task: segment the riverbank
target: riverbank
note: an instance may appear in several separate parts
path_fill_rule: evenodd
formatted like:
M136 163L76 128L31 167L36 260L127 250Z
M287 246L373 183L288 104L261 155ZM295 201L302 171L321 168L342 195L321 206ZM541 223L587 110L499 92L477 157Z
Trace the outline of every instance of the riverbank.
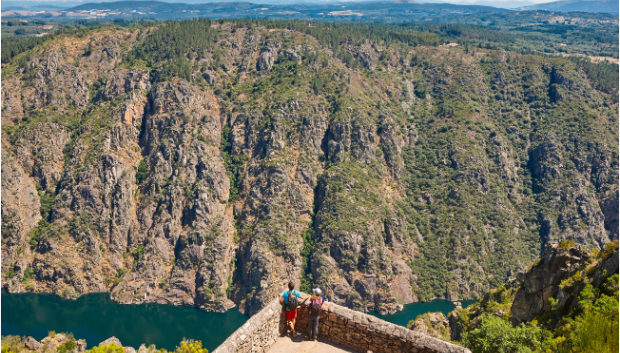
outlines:
M51 352L66 353L115 353L169 353L167 349L158 348L153 344L149 346L142 344L137 350L130 346L123 346L119 339L115 337L111 337L100 343L95 347L90 350L86 350L86 342L82 339L77 339L70 333L60 333L50 332L48 336L39 341L30 336L22 337L14 335L2 337L2 352L15 353L47 353ZM208 353L208 350L204 348L201 341L187 340L183 340L171 353Z

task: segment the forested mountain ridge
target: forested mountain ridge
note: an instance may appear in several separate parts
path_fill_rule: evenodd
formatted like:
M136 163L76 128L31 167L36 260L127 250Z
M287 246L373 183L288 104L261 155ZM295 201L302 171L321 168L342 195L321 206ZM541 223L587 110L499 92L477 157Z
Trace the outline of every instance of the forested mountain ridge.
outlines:
M329 29L333 25L322 21L332 21L342 24L335 28L347 30L348 22L358 22L358 28L389 36L395 33L422 32L437 35L441 41L457 43L461 45L482 45L488 49L502 49L515 52L551 55L575 55L589 57L592 62L604 61L618 63L618 17L610 14L596 14L580 12L566 13L546 11L475 12L465 14L454 7L436 17L421 9L398 8L402 4L388 3L365 3L369 10L382 9L382 13L373 17L341 16L323 18L301 15L294 6L264 9L262 5L251 5L240 3L227 3L225 7L217 3L206 3L214 11L204 12L195 12L191 9L181 9L182 19L202 17L207 18L268 18L272 20L316 20L314 27ZM101 12L96 20L81 20L64 21L47 18L10 19L2 22L2 62L6 62L11 53L21 50L15 46L26 46L43 41L65 29L95 26L108 26L115 25L128 27L140 24L154 25L162 22L166 16L146 10L150 15L131 12L139 5L129 1L124 9L133 15L128 18L109 18L109 9L92 9ZM333 9L342 12L352 11L351 6L347 10L331 5L331 10L315 8L311 11L322 16ZM34 37L27 41L19 40L25 37ZM140 5L145 5L149 2L140 1ZM390 4L396 4L397 8L391 8ZM104 7L115 3L104 3Z
M553 239L572 239L594 248L618 237L617 92L617 66L522 54L470 46L445 46L435 33L385 31L366 25L313 25L297 22L195 20L132 28L105 27L66 32L17 55L3 67L2 106L2 266L3 286L12 292L43 291L70 297L90 292L111 291L113 299L126 303L153 301L224 311L234 302L251 314L270 301L290 278L307 290L311 284L325 288L329 299L363 311L394 312L401 304L438 297L453 299L475 298L539 257L542 244Z

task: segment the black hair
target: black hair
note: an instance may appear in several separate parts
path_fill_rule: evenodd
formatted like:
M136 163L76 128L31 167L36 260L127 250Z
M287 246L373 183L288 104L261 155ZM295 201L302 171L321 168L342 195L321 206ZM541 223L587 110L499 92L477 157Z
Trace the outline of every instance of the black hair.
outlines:
M294 290L295 286L293 282L291 280L288 284L288 287L290 291Z

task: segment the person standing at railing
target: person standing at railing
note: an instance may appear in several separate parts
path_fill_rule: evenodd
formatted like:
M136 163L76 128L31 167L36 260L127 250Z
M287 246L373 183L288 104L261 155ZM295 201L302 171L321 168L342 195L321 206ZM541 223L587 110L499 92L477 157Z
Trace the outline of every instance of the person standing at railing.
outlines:
M309 334L306 340L312 340L316 341L318 337L319 329L319 322L321 307L325 300L322 296L322 292L320 288L315 288L312 295L310 299L308 318L308 328Z
M294 290L294 284L291 280L288 285L288 290L283 293L280 299L280 303L284 305L286 314L287 326L291 329L292 337L296 337L295 325L296 321L297 313L297 308L299 304L299 299L305 300L311 297L308 295L303 295L299 292Z

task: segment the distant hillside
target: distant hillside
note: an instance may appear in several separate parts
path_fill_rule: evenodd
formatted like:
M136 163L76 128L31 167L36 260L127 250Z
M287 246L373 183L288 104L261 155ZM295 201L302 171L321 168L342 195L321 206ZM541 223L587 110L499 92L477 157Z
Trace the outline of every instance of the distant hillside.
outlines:
M520 8L518 10L544 10L564 12L581 12L604 13L619 13L619 4L617 0L604 0L600 1L596 0L569 0L567 1L559 1L528 6Z
M157 1L116 1L118 2L113 2L93 3L89 2L67 9L70 11L88 10L97 9L120 8L125 8L130 7L135 8L136 6L143 7L148 7L159 6L164 5L169 3Z
M26 13L2 13L2 18L42 18L55 21L62 21L78 19L94 19L98 20L135 18L182 19L198 17L219 18L259 18L340 22L352 21L359 22L407 23L421 21L439 23L461 21L463 17L478 14L505 13L511 10L479 5L431 4L423 4L410 0L401 0L393 2L357 2L344 4L269 4L224 1L220 2L198 3L163 2L146 0L147 1L129 1L86 3L70 7L63 11L46 11Z

